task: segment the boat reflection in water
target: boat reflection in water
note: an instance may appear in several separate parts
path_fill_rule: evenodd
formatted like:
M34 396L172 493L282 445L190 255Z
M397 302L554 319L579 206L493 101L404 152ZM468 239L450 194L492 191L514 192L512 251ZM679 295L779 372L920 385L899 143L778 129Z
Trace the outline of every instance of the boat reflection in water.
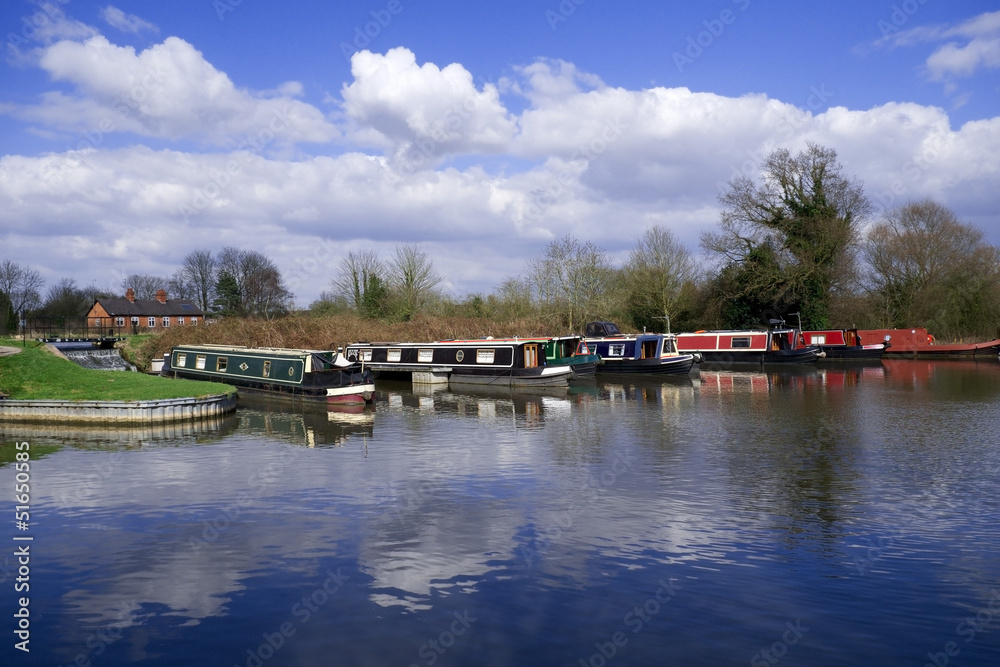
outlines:
M240 397L240 408L237 412L241 430L261 434L293 444L311 447L335 447L347 445L352 439L358 439L366 448L368 440L373 436L376 408L371 404L332 405L320 403L296 402L260 396Z

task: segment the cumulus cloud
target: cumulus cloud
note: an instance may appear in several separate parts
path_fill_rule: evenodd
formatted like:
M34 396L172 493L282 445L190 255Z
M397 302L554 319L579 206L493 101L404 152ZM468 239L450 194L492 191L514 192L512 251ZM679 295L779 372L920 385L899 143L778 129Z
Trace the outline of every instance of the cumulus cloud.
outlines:
M7 106L15 115L30 120L42 119L50 126L65 130L105 134L118 131L133 132L140 135L168 139L191 138L218 145L230 145L265 131L277 132L281 143L308 142L327 142L338 134L318 109L291 97L302 90L298 83L285 84L270 97L238 88L227 75L214 68L193 46L178 37L169 37L164 41L138 53L132 47L114 45L100 34L81 41L62 40L44 48L38 63L54 80L68 83L74 88L70 94L56 91L45 94L38 105Z
M127 14L122 10L111 5L108 5L101 10L101 17L111 26L123 32L137 34L143 31L157 32L158 30L156 26L148 22L133 14Z
M995 212L995 185L1000 174L1000 117L952 128L948 114L939 108L896 102L861 111L837 106L816 114L763 95L731 97L681 88L628 89L608 86L566 62L544 60L522 68L499 86L477 84L462 65L418 64L413 52L399 48L382 55L359 51L352 60L353 79L343 87L341 105L351 139L368 150L311 156L298 152L294 160L270 148L281 142L330 138L336 130L317 110L296 100L304 91L298 82L285 82L266 92L243 91L185 41L172 37L140 53L93 36L82 42L59 41L46 49L41 62L54 79L71 84L72 92L50 91L31 112L42 132L95 125L110 117L117 128L156 138L200 137L219 145L208 152L110 146L91 140L73 150L35 157L10 155L0 158L0 218L5 254L39 266L52 283L64 274L114 287L127 272L171 274L189 251L233 246L259 249L274 259L304 307L326 289L340 259L349 251L370 247L388 256L397 242L422 242L455 294L487 290L522 270L524 259L540 253L547 241L568 234L594 242L622 258L650 224L666 224L693 251L701 232L714 228L719 218L718 193L734 175L756 177L767 154L778 147L800 150L809 141L836 148L847 173L859 177L880 208L923 197L935 197L966 221L982 226ZM528 108L514 114L503 103L502 91L529 99ZM238 146L234 139L263 127L268 132L256 142ZM281 129L267 125L273 110L291 109ZM513 165L488 170L484 153ZM137 104L111 116L124 96Z
M505 149L517 129L515 121L502 104L497 86L487 83L477 89L471 73L459 64L451 64L441 68L432 63L418 65L414 54L406 48L395 48L382 55L362 50L351 57L353 81L342 88L343 108L346 115L356 126L355 140L388 148L411 167L433 164L450 155L461 153L495 153Z

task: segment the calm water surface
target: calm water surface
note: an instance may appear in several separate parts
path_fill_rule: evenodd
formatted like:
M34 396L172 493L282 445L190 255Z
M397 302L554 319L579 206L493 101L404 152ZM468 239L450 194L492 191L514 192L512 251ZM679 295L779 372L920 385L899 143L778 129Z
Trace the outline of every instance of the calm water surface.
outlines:
M2 552L4 655L36 665L402 665L998 665L1000 660L1000 367L995 363L894 361L877 365L755 372L704 371L689 379L649 382L625 377L552 393L412 390L409 385L380 384L378 408L354 414L268 402L244 402L233 417L199 424L131 431L3 426L2 439L65 445L31 465L30 655L13 650L16 564L10 547ZM13 507L14 469L0 468L0 484Z

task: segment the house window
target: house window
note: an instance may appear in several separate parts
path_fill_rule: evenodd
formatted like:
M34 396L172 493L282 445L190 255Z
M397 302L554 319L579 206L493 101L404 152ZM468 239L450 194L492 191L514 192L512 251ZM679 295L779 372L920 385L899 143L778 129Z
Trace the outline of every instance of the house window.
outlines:
M186 353L178 353L176 363L177 366L182 367L186 366Z
M102 327L102 318L95 318L94 323L95 323L95 327L100 328Z
M139 318L137 317L132 317L131 319L131 323L133 330L139 329L138 328L139 322Z
M156 324L155 317L151 316L147 318L147 324L148 328L155 328Z
M170 326L170 318L168 317L163 317L162 320L162 324L165 328Z
M196 369L204 370L206 366L206 355L196 355Z
M266 378L270 376L271 362L269 361L264 361L263 368L263 372L262 376Z
M751 337L732 337L731 348L751 348Z
M217 366L216 370L220 372L227 372L228 358L226 357L218 357L217 362Z
M116 325L122 328L125 324L125 318L123 317L117 317L116 320Z
M191 321L192 324L195 325L198 323L198 319L196 316L192 316Z
M183 316L179 316L178 319L178 325L183 326L185 323L185 319Z

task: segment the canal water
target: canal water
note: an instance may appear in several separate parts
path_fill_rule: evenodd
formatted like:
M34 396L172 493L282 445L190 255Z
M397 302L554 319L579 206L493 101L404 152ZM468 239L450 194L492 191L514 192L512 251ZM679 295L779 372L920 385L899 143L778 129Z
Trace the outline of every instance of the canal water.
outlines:
M264 401L245 401L233 416L204 423L133 429L2 426L3 442L30 442L30 529L18 532L10 515L0 567L3 610L4 664L53 665L518 665L1000 665L1000 363L889 361L874 365L817 367L763 372L704 371L690 378L654 381L623 377L555 392L414 390L407 384L379 384L377 408L350 412ZM18 570L14 536L30 536L30 594L13 592ZM30 596L30 654L14 649L18 596ZM0 469L0 483L13 515L15 470L10 463Z

